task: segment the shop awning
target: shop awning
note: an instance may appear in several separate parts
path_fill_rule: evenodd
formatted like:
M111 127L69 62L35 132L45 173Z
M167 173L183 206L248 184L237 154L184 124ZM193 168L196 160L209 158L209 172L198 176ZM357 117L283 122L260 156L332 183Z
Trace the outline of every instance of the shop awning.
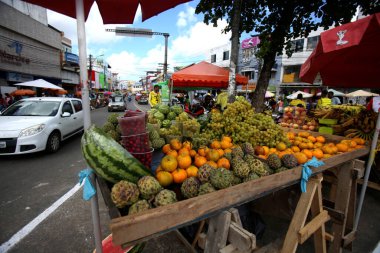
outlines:
M52 89L56 89L60 90L63 89L62 87L55 85L46 81L42 79L37 79L37 80L20 83L15 84L15 85L20 86L36 87L41 88Z

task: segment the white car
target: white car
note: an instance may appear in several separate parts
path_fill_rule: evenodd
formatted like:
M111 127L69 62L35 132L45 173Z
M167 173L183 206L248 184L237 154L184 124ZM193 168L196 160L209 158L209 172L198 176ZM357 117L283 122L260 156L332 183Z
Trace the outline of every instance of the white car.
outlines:
M60 147L62 141L78 133L82 132L84 128L82 104L81 99L57 97L38 97L19 100L0 113L0 155L8 155L30 153L45 150L52 153L57 151Z

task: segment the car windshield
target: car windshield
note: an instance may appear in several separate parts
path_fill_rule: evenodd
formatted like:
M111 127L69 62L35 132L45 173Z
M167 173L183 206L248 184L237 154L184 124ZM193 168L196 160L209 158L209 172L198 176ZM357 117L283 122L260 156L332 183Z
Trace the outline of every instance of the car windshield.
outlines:
M25 100L21 100L13 104L2 113L2 116L55 116L57 113L59 109L60 103L60 101L35 101Z
M113 97L112 100L114 102L123 102L123 97L119 96L121 97Z

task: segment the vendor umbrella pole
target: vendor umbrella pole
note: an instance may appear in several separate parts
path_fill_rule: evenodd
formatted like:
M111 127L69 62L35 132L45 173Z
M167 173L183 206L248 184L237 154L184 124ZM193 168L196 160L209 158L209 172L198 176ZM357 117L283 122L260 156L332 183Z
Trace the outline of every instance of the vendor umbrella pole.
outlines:
M87 68L86 63L87 59L86 46L85 21L84 14L84 7L83 0L76 0L76 16L77 22L78 44L79 49L80 69L80 78L82 86L82 99L84 115L84 128L85 130L89 128L91 124L90 109L89 93L87 79ZM100 225L99 209L97 195L96 193L91 199L91 209L93 225L96 250L97 253L102 253L102 243ZM96 182L95 177L93 174L91 177L91 182L96 190Z
M357 230L361 212L364 199L370 173L374 160L376 152L377 143L380 130L380 110L379 112L376 127L371 146L369 157L366 168L364 180L361 191L358 205L354 224L354 229L352 230L356 231Z

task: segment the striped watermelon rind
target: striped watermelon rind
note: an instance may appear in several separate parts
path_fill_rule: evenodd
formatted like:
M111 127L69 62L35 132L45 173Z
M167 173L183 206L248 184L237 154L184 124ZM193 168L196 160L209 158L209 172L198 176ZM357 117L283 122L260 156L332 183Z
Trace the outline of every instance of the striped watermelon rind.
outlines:
M108 181L115 183L121 180L126 180L135 183L142 177L148 175L152 175L150 170L143 165L140 161L135 158L118 143L107 135L99 128L94 125L87 129L82 137L81 144L82 153L88 164L92 168L93 168L98 175Z

